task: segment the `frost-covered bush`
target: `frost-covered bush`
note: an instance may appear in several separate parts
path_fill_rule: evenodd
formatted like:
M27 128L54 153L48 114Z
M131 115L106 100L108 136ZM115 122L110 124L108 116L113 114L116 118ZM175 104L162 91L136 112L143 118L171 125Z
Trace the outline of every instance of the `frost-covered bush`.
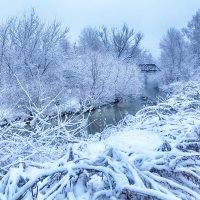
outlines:
M142 76L137 68L137 66L133 64L128 64L118 60L114 59L108 55L103 55L98 53L90 52L89 53L81 55L78 58L76 57L68 61L68 65L73 67L72 69L74 73L76 73L79 80L78 85L80 91L84 91L81 96L82 100L88 100L88 96L90 101L91 106L96 106L105 104L119 100L129 95L137 95L141 93L143 86Z
M173 83L168 86L164 86L163 89L166 93L174 95L179 95L180 93L182 97L184 93L184 95L188 96L186 97L191 97L191 98L199 100L200 96L200 85L198 81L191 81L186 83L184 82L177 82Z
M29 137L29 130L27 130L27 136L19 139L18 134L22 126L15 126L15 130L12 130L13 137L1 135L1 161L9 161L10 158L14 160L9 164L1 162L2 170L0 184L0 199L82 199L157 199L176 200L199 199L200 167L200 140L199 136L200 114L200 109L197 105L200 100L191 94L198 86L185 92L184 88L191 83L184 85L183 90L178 89L179 93L172 94L169 98L155 106L147 107L139 111L135 116L127 115L125 119L115 128L109 128L102 133L100 142L98 137L90 138L93 142L85 141L79 137L80 142L67 145L68 141L63 134L68 132L64 131L62 126L56 126L52 128L44 129L47 125L42 123L41 118L38 118L38 123L34 123L36 132L32 132L32 137ZM151 137L153 133L153 139L159 138L159 144L158 148L152 148L157 141L153 141L149 144L147 138ZM130 141L134 139L140 139L143 134L143 141ZM47 146L50 151L52 147L52 154L48 151L43 151ZM40 123L45 126L41 128L37 128ZM34 152L36 156L34 161L32 156ZM143 144L139 150L138 143ZM24 150L17 155L18 150ZM62 155L58 160L53 159ZM151 147L149 151L144 148ZM36 141L32 139L36 136ZM40 137L37 133L41 133ZM41 146L37 145L41 142ZM41 148L43 144L45 148ZM109 138L109 133L112 134Z
M4 121L4 119L1 119L0 135L0 148L1 146L0 155L0 176L7 172L10 167L18 164L19 163L34 163L51 162L65 155L67 147L71 143L78 143L80 138L87 139L87 133L85 128L87 127L87 119L84 118L83 114L71 115L70 117L64 116L57 109L57 114L53 117L49 117L40 110L35 107L32 107L32 114L33 114L29 120L24 122L20 120L12 122L13 121Z

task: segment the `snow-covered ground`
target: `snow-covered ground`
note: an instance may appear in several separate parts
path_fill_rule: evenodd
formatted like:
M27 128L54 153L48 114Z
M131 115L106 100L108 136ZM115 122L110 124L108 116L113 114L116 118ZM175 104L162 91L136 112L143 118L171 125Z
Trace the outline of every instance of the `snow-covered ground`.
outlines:
M196 82L178 83L164 89L170 93L170 96L155 106L147 107L141 110L134 116L128 115L118 126L106 129L100 134L93 136L81 138L79 142L74 141L76 137L71 137L61 125L50 129L40 128L38 123L35 133L30 130L30 137L26 140L26 136L20 137L15 131L13 137L6 137L1 134L1 157L0 162L2 170L0 184L0 199L4 200L23 199L36 199L41 200L48 199L67 199L71 200L76 199L80 200L99 199L165 199L169 200L184 199L200 199L200 113L200 83ZM73 143L68 144L62 141L68 136L68 140L73 140ZM20 140L23 145L19 146ZM54 143L49 142L54 139Z

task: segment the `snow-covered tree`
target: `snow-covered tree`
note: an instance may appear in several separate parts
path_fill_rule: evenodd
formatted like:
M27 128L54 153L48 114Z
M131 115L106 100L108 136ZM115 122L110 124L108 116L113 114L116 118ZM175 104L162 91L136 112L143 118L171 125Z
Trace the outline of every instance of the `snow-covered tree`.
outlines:
M101 48L101 42L100 40L96 29L91 27L87 27L83 29L79 37L79 43L80 47L83 51L84 52L88 50L93 51L99 51Z
M131 29L125 24L124 24L121 29L113 28L112 31L112 42L113 50L116 54L117 58L122 58L129 61L129 60L133 61L136 59L140 52L141 51L139 47L141 41L143 37L141 33L135 33L133 29Z
M200 68L200 10L198 10L191 20L189 22L187 26L187 28L183 29L183 31L187 37L187 38L189 41L189 47L192 54L193 60L194 60L194 64L195 68Z
M176 81L180 80L183 74L184 72L185 74L184 68L184 64L186 60L186 44L180 31L174 28L170 28L167 32L165 36L163 38L160 43L161 52L160 61L165 80L168 82Z
M60 70L62 69L67 56L66 55L66 46L63 46L63 41L67 41L67 37L68 29L63 30L60 23L54 22L48 25L42 22L33 10L32 10L30 14L26 14L19 18L13 18L5 22L0 25L0 54L1 76L1 90L4 90L1 101L10 106L17 102L26 107L28 102L30 102L30 97L32 103L37 104L37 106L41 105L44 100L51 99L59 93L62 87Z
M122 60L128 62L136 62L137 59L143 50L140 48L140 44L142 40L143 36L141 33L135 33L134 29L129 28L125 23L120 29L116 27L109 29L105 26L100 27L99 29L88 27L83 29L80 36L79 45L84 51L87 49L98 52L105 53L109 54L120 60Z

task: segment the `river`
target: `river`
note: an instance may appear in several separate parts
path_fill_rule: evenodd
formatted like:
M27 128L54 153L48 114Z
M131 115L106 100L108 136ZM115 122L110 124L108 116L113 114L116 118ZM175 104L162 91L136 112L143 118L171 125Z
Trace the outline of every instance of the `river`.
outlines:
M158 99L156 98L163 95L161 93L158 88L159 87L146 87L142 95L141 95L137 97L129 97L124 100L120 102L100 107L94 110L88 115L88 113L85 114L86 117L88 117L88 125L87 130L89 134L94 134L98 132L101 132L106 126L111 125L117 125L117 123L125 117L125 115L129 114L134 115L142 108L147 105L152 105L156 103Z

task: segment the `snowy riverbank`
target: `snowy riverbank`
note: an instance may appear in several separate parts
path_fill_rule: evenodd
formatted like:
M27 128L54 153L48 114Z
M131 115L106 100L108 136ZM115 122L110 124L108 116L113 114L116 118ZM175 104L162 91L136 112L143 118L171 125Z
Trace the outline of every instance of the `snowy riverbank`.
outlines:
M108 128L98 135L87 137L78 142L67 145L67 141L73 140L77 137L72 137L64 128L64 124L58 124L59 126L46 129L44 125L40 128L40 124L36 125L35 129L30 131L27 138L23 135L19 134L23 126L18 124L17 130L13 134L14 129L1 131L1 161L0 198L4 200L23 199L86 199L166 199L170 200L181 199L200 199L200 191L199 187L200 177L200 95L200 83L196 82L191 82L186 84L180 83L173 84L165 89L171 94L167 99L155 106L147 107L141 110L134 116L129 115L116 127Z

